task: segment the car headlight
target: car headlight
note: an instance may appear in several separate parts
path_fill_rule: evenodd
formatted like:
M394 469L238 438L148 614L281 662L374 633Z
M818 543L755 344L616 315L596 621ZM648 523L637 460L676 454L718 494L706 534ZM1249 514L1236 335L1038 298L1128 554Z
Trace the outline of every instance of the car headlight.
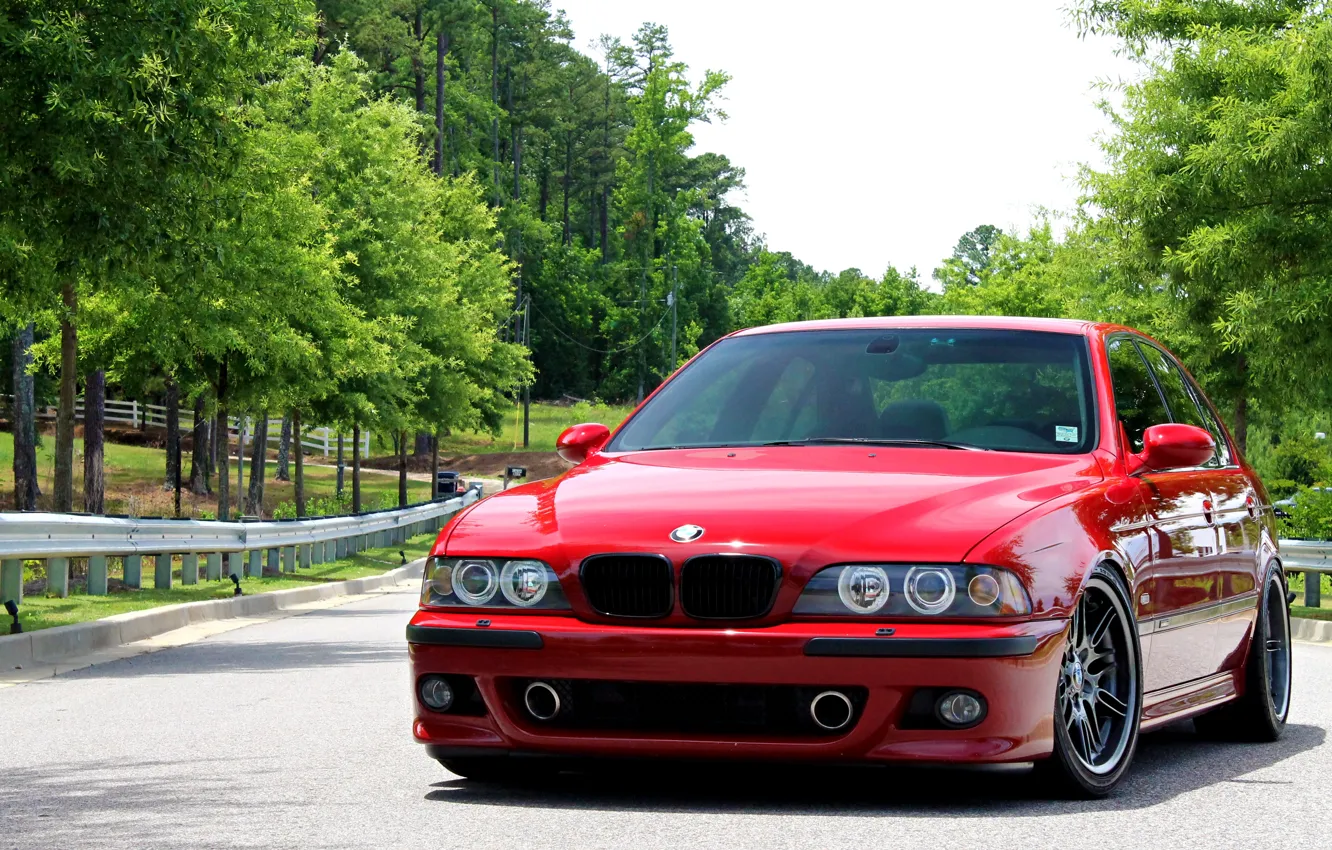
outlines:
M1015 574L1001 568L975 565L924 565L867 564L830 567L817 572L807 584L792 611L797 614L820 615L872 615L880 617L948 616L953 617L1017 616L1031 613L1031 605L1026 592Z
M538 610L569 609L569 604L551 567L540 561L530 559L462 558L435 557L427 560L423 577L421 605L440 607L506 607Z

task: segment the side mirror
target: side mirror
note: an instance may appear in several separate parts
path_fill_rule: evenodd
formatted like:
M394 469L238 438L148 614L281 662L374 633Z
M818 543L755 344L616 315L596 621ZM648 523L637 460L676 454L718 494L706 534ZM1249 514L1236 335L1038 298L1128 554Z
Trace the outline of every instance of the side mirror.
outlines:
M1138 467L1151 471L1201 466L1214 456L1216 447L1213 437L1208 431L1196 426L1178 423L1153 425L1144 431L1144 450L1134 456Z
M581 463L590 455L602 447L610 437L610 429L605 425L593 423L572 426L561 433L556 442L557 451L561 458L568 462L575 464Z

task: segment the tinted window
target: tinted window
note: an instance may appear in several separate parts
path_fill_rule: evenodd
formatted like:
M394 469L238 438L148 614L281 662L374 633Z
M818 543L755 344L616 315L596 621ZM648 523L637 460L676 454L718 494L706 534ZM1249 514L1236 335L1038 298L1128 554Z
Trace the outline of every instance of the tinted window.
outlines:
M1215 423L1206 416L1188 386L1183 372L1171 358L1155 346L1143 344L1140 347L1158 381L1171 413L1173 421L1196 426L1212 432L1214 441L1220 446L1224 444ZM1215 455L1210 465L1222 465L1222 459Z
M761 334L724 339L685 369L628 422L608 448L617 452L669 447L736 446L825 439L942 441L1005 451L1076 453L1090 450L1094 436L1091 387L1085 338L1075 335L999 330L845 330Z
M1118 337L1110 341L1107 348L1117 414L1124 427L1132 452L1143 451L1143 434L1148 427L1171 421L1148 367L1130 338Z

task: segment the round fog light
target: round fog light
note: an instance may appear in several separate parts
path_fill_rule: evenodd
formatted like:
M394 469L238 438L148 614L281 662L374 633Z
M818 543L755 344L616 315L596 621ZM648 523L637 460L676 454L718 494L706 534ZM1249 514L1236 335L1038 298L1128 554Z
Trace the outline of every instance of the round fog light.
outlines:
M436 676L429 676L422 681L420 687L420 696L423 703L433 710L443 712L448 711L454 700L453 690L448 682L444 678Z
M974 725L981 720L985 712L984 705L978 697L969 693L957 691L945 694L936 704L936 711L940 720L948 726L960 728Z

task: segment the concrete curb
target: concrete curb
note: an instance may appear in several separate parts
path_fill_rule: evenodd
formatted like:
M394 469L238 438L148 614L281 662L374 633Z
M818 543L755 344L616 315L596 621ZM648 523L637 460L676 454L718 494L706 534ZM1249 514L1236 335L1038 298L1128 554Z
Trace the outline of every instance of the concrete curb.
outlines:
M107 617L99 620L39 630L19 635L0 636L0 673L36 664L50 664L96 651L124 645L203 622L261 615L336 597L363 594L401 583L420 580L425 559L419 559L401 567L375 576L230 598L169 605Z
M1319 643L1332 643L1332 621L1317 620L1301 618L1291 618L1292 638L1299 641Z

